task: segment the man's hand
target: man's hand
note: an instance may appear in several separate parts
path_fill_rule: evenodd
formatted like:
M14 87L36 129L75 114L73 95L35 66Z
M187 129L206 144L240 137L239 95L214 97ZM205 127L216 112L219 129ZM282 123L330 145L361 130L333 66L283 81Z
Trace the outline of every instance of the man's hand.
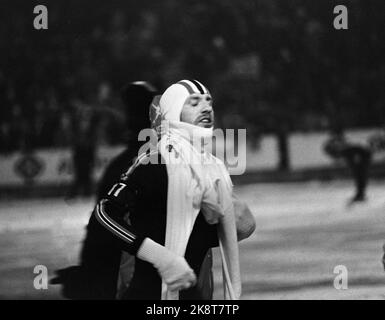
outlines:
M180 290L186 289L196 284L196 277L193 270L189 266L184 258L174 255L176 256L171 258L168 263L162 266L158 265L158 270L161 276L164 281L168 286L171 291Z
M143 242L137 253L137 257L154 265L154 266L158 271L162 279L168 286L171 291L186 289L196 284L196 277L194 272L183 257L177 255L149 238L146 238Z

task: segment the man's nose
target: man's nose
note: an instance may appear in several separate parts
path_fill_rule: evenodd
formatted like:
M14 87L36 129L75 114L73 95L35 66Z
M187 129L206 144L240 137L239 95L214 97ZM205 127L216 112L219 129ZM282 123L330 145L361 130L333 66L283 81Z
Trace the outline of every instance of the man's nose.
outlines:
M212 106L210 102L205 102L202 107L202 108L201 112L204 113L211 113L213 110Z

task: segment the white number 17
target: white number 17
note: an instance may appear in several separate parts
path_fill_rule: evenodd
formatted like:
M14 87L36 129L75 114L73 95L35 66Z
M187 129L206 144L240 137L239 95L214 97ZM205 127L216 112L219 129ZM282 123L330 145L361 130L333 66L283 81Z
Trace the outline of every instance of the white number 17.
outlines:
M108 193L108 195L114 194L112 195L116 197L117 197L120 192L126 185L122 183L117 183L119 184L115 184Z

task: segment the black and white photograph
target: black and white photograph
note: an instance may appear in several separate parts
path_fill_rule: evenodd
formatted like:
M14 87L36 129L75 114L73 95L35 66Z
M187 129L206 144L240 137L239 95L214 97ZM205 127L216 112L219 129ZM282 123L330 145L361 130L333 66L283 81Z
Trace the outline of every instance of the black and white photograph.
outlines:
M242 307L241 300L385 300L385 2L378 0L151 0L66 0L0 1L0 300L148 300L142 315L183 319L184 314L196 315L197 319L210 315L236 316ZM174 301L189 300L182 309Z

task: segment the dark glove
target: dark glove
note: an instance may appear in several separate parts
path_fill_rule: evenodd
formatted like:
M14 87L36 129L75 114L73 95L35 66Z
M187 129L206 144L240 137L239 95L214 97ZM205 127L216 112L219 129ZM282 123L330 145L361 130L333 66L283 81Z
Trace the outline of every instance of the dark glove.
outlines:
M50 280L50 284L62 284L62 294L65 298L75 300L79 300L92 299L92 291L89 284L87 275L81 266L72 266L64 269L56 270L56 276Z

